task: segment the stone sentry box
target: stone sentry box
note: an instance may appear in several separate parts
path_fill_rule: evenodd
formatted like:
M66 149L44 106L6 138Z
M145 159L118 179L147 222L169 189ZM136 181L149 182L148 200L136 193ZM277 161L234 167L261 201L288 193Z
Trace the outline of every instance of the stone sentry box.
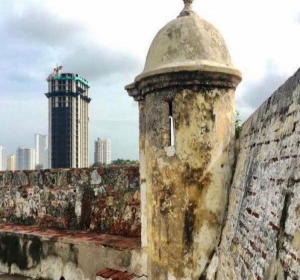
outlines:
M230 57L223 38L213 26L197 16L191 9L191 1L185 1L185 6L178 18L170 22L158 32L150 47L143 72L135 78L135 82L125 87L129 94L139 103L140 135L140 165L142 232L142 245L147 252L149 279L197 279L204 275L208 264L219 243L233 170L235 137L235 104L234 99L235 89L241 79L241 73L232 66Z

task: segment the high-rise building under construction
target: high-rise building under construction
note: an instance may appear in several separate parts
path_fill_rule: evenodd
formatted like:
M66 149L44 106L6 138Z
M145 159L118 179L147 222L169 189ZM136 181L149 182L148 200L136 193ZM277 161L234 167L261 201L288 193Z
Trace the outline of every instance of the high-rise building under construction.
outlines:
M87 80L77 74L69 73L61 73L62 66L57 66L47 79L48 85L48 91L46 95L48 99L49 117L49 162L51 168L79 168L88 167L88 105L91 100L89 97L89 84Z

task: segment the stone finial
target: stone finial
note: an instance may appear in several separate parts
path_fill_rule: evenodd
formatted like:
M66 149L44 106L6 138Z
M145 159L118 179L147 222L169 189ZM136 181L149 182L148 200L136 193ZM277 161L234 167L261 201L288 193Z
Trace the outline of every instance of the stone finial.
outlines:
M181 12L178 17L187 16L192 14L193 13L194 13L192 9L192 6L193 0L183 0L184 4L185 5L183 10Z
M191 8L192 2L193 4L193 0L183 0L184 4L185 4L185 8Z

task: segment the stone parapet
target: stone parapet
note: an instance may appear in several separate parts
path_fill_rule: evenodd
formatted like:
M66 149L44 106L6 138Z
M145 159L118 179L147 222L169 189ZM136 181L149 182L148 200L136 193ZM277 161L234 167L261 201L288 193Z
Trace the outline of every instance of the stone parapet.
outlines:
M139 175L138 167L113 167L109 168L65 169L30 171L0 172L0 221L5 224L9 223L25 225L36 225L47 228L56 228L72 230L82 230L115 235L140 237L141 228L140 217L140 198Z

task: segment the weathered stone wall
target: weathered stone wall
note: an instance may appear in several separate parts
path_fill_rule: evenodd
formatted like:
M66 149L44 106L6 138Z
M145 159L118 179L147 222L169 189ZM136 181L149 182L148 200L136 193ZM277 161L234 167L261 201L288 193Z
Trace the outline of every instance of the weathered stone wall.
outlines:
M67 169L32 171L0 172L0 222L5 223L27 224L66 229L95 231L101 233L136 237L140 236L141 229L140 216L140 201L139 174L138 167L113 167L109 168L87 169Z
M222 240L217 257L214 258L208 271L208 276L212 277L217 267L217 279L299 279L300 275L300 152L300 69L298 72L293 76L268 99L262 105L245 123L240 136L240 149L231 191L228 213L228 218L223 233Z

